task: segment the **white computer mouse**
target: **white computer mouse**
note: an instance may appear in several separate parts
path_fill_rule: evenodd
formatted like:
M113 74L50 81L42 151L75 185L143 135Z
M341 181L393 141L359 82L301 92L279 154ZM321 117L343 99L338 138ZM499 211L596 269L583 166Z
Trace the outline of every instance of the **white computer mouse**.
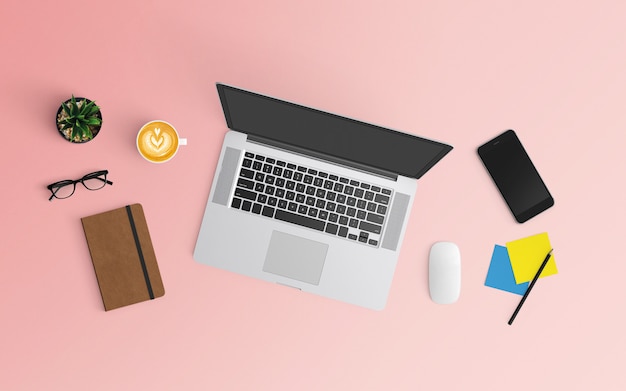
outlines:
M461 260L460 251L457 245L451 242L436 242L431 248L429 256L429 289L431 298L435 303L442 304L451 304L457 301L460 295L461 283Z

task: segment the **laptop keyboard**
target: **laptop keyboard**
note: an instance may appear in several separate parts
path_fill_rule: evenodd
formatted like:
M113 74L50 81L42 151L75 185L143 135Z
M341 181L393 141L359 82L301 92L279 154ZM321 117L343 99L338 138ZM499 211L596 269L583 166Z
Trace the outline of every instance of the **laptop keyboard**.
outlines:
M232 200L231 207L255 214L299 225L372 246L378 246L382 230L387 214L392 193L389 189L340 176L246 151L242 164Z

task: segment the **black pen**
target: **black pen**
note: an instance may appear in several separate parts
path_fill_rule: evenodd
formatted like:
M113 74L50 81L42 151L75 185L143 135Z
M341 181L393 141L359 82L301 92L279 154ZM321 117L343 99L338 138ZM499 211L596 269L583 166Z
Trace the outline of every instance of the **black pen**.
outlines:
M528 287L527 291L524 294L521 300L510 319L509 318L508 324L511 325L529 294L534 285L535 284L546 265L551 256L553 249L551 249L547 255L533 279Z

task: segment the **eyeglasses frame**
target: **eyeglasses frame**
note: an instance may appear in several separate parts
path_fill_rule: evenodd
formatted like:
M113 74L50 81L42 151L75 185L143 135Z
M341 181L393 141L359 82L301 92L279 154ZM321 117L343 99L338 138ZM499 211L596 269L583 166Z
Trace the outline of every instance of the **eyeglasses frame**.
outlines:
M52 194L49 199L50 202L53 198L62 199L66 199L70 197L74 194L76 187L76 183L81 183L87 190L94 191L99 190L106 186L107 184L111 185L114 183L106 179L107 173L108 175L108 170L102 170L94 172L84 175L82 178L74 180L64 180L53 183L46 187L51 191ZM103 181L104 185L97 189L90 189L85 185L84 181L89 179L99 179ZM74 186L72 192L66 197L60 198L56 196L56 192L60 189L66 186L70 186ZM99 177L104 176L104 179Z

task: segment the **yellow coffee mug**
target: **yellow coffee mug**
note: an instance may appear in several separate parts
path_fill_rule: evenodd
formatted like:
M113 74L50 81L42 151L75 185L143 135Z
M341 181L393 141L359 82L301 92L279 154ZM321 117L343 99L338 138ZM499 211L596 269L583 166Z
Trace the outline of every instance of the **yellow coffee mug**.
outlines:
M137 135L136 143L138 151L143 158L152 163L163 163L172 159L176 154L180 145L186 145L188 141L184 138L180 138L175 128L168 122L160 120L155 120L149 122L142 126Z

